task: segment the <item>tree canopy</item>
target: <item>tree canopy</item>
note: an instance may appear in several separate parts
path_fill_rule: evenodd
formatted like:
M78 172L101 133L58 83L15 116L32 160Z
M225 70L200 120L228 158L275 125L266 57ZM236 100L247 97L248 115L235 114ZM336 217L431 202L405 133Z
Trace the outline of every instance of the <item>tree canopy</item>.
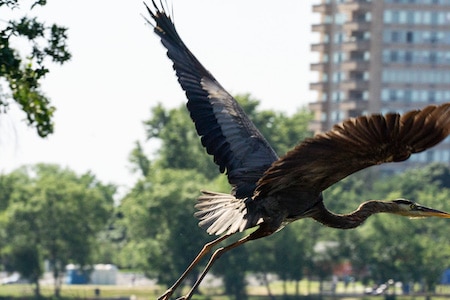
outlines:
M101 184L92 174L77 175L72 171L53 165L40 164L30 167L24 167L9 174L0 176L0 190L8 190L8 202L0 212L0 257L7 270L20 272L22 276L29 279L36 284L38 293L39 289L39 279L43 272L42 263L44 259L49 262L55 281L55 294L59 293L65 268L68 263L73 263L85 266L93 263L92 258L95 252L98 232L103 229L112 212L115 187Z
M67 38L67 28L54 24L48 25L34 17L25 15L17 20L10 20L0 24L0 114L6 112L13 101L25 112L28 124L35 127L39 136L44 137L52 133L54 126L52 119L55 108L51 103L49 98L40 90L40 82L49 71L47 64L51 62L62 64L71 58L66 42ZM20 9L20 0L0 0L0 12L8 10L14 12ZM17 40L24 40L28 45L27 53L17 50ZM30 10L38 6L46 5L46 0L34 0L31 5Z

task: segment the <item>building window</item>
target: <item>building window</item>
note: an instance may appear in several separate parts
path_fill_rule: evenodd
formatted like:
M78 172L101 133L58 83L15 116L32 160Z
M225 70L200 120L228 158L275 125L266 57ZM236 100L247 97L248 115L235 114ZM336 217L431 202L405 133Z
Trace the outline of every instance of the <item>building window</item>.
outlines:
M384 13L384 18L383 16L384 22L384 23L389 24L392 22L392 11L390 10L385 10Z
M409 90L410 92L410 101L413 102L420 102L420 94L419 90L413 89Z
M346 21L346 15L342 13L339 13L334 16L334 23L339 25L345 23Z
M407 103L409 102L438 103L446 102L450 101L450 92L441 90L428 90L406 89L383 89L381 92L381 100L384 102L403 102Z
M428 11L426 11L422 13L422 23L425 24L430 24L431 22L431 13Z
M339 32L335 34L334 42L337 44L339 44L343 43L344 39L344 34L341 32Z
M407 20L405 21L409 24L414 24L415 22L415 12L413 11L407 11L406 14L406 18Z
M385 89L383 89L381 93L381 100L384 101L384 102L389 100L389 90Z
M400 35L398 31L392 31L391 34L391 42L400 42Z
M397 94L395 90L390 90L389 93L389 101L391 101L395 102L397 99Z
M448 18L446 8L441 11L421 10L385 10L383 16L384 23L389 24L401 24L418 25L422 24L427 25L443 25L447 24ZM450 4L450 1L447 1L446 5ZM423 4L429 4L428 2Z
M366 101L369 100L369 95L368 91L364 91L363 94L362 100Z
M436 84L450 84L450 73L446 70L402 70L384 69L382 73L382 81L388 83L386 82L399 83L407 83L411 84L415 83Z
M386 30L383 34L383 41L386 43L399 43L422 44L430 43L433 44L441 44L450 45L450 32L444 31L434 31L418 30L414 31L394 30Z
M413 43L414 41L414 37L413 32L409 31L406 34L406 42L409 43Z
M345 92L341 91L335 91L333 92L332 93L332 101L335 102L340 102L344 100L345 98Z
M415 11L414 14L414 23L419 24L421 23L422 15L420 11Z
M338 83L344 80L345 80L345 73L343 72L337 72L333 73L333 79L332 79L334 83Z
M336 63L340 63L345 60L345 53L341 52L337 52L333 53L333 62Z
M413 60L413 55L411 51L405 51L405 54L404 59L406 63L411 63Z
M344 118L344 113L342 111L338 110L335 110L331 112L331 116L330 117L332 118L330 118L332 122L339 122L343 120Z
M433 64L435 64L437 61L437 53L435 52L430 52L429 55L429 62Z
M390 51L390 55L389 60L391 62L397 62L398 60L398 52L396 51Z

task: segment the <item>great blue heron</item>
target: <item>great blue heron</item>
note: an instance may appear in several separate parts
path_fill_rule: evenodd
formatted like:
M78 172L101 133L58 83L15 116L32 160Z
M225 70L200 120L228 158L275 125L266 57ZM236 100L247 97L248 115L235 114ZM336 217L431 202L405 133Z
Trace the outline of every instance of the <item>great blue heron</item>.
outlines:
M185 45L178 34L170 17L161 3L161 9L153 1L153 8L146 7L153 21L147 20L166 48L179 82L188 99L187 106L203 145L219 167L221 172L225 171L233 191L229 194L203 191L196 206L197 210L195 216L200 220L199 225L209 233L222 236L206 244L184 273L159 299L168 299L197 263L218 244L234 234L258 226L256 230L244 237L215 251L200 276L184 299L189 299L212 265L223 253L250 241L270 235L289 223L298 219L310 217L327 226L344 229L358 227L372 214L383 212L412 217L435 217L450 218L448 213L425 207L406 199L397 199L389 201L372 200L364 202L354 212L342 215L333 213L326 209L323 202L322 191L349 175L364 168L382 163L405 161L412 154L426 150L445 139L450 134L450 103L434 106L428 106L421 110L414 110L401 115L394 113L383 115L377 114L348 119L327 132L305 140L280 159L275 152L234 99L201 64Z

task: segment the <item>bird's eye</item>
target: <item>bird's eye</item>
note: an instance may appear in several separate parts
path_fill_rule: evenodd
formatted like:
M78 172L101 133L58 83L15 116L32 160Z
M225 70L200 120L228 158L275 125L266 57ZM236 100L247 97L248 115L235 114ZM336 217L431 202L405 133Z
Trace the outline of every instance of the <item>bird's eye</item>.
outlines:
M417 205L415 204L410 204L410 209L413 210L417 209Z

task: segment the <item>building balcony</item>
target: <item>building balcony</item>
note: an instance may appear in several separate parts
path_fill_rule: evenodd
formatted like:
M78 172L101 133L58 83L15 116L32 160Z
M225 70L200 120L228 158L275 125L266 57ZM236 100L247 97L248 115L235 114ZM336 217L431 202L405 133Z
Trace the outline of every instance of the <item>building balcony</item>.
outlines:
M310 83L310 90L319 91L323 91L327 90L331 88L335 89L339 89L345 91L355 90L356 91L364 91L368 90L369 86L369 82L367 80L359 79L349 79L351 80L347 80L339 82L332 82L334 83L326 82L318 82Z
M368 51L370 48L370 41L368 40L350 40L341 44L341 50L347 52L359 50L357 51Z
M326 122L323 121L313 120L308 123L308 130L314 132L315 134L326 131L327 130L327 126Z
M310 69L311 71L324 72L328 72L329 67L329 63L325 63L321 62L323 63L314 63L310 64Z
M367 71L369 68L369 61L365 60L349 60L342 62L340 65L340 69L343 71Z
M319 43L317 44L312 44L311 47L311 51L325 53L323 52L328 52L330 45L329 43Z
M344 3L342 3L338 5L340 11L358 11L367 12L371 11L372 7L372 3L371 1L363 0L348 0Z
M359 11L366 12L371 11L372 5L371 1L363 0L348 0L345 2L337 5L337 9L340 11ZM333 12L333 8L331 4L329 3L321 3L313 5L312 10L313 12L317 13L326 14L330 14Z
M363 91L368 90L369 86L369 82L366 80L347 80L339 83L339 88L343 90L356 90Z
M350 22L345 22L342 26L343 31L351 32L354 31L370 31L371 23L366 21L359 21L361 22L355 21L348 21Z
M312 10L315 13L327 14L331 14L332 8L330 3L319 3L321 4L317 4L313 5Z
M334 65L338 65L340 70L349 72L352 71L359 71L363 72L369 70L369 61L365 60L348 60L338 63L332 63ZM320 62L316 63L312 63L310 66L310 70L324 73L328 73L329 67L331 63L330 62ZM354 80L354 77L350 79Z
M327 82L313 82L315 83L310 83L310 90L321 91L322 91L326 88L329 83Z
M362 111L366 109L367 109L368 103L367 101L361 100L343 100L345 101L333 102L329 103L324 101L312 102L308 104L309 109L312 111L326 111L331 110L352 111L356 110L358 111Z
M317 102L312 102L308 104L308 106L311 111L325 111L329 109L327 109L328 103L324 101L319 101Z
M358 99L359 100L345 100L337 102L331 102L331 103L324 101L312 102L308 104L309 109L312 111L319 111L323 112L331 110L350 111L362 111L366 110L368 105L368 101L366 101Z
M327 33L331 32L331 28L332 24L329 24L321 23L319 24L314 24L311 26L311 30L314 32L323 33Z
M345 101L344 101L337 103L338 108L343 111L349 111L353 110L362 111L366 109L367 109L368 103L367 101L359 100L347 100Z

